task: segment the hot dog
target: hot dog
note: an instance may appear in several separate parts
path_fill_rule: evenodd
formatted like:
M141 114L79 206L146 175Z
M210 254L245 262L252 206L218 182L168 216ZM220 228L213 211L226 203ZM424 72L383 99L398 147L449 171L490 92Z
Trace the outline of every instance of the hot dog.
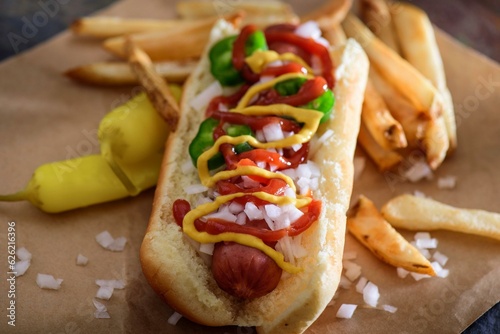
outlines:
M310 37L299 36L295 25L279 25L260 30L250 26L243 27L240 33L225 21L219 21L213 29L208 47L198 66L185 85L177 131L169 136L150 221L141 248L141 263L144 274L153 289L175 310L194 322L210 326L256 326L258 333L301 333L320 315L335 293L340 278L346 216L352 188L353 168L352 161L359 127L361 106L368 73L368 61L360 46L352 39L339 49L326 46ZM214 96L201 108L192 106L201 94L208 94L216 78L232 92ZM213 51L223 49L224 43L232 48L230 54ZM196 170L189 170L189 163L196 164Z

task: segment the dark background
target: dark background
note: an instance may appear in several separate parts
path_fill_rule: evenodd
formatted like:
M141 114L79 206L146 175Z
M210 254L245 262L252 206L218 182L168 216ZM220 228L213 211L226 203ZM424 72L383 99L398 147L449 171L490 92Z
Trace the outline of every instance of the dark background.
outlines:
M48 39L69 26L76 18L90 14L115 2L117 0L70 0L58 0L62 3L68 3L68 5L60 6L54 15L50 15L52 8L49 4L58 2L55 0L0 0L0 61L26 50ZM500 0L414 0L409 1L425 10L433 23L462 43L474 49L495 61L500 62ZM463 334L487 334L500 333L500 304L499 303L466 330ZM38 31L31 36L24 34L22 30L27 21L35 22L40 19ZM42 8L50 17L45 24L42 17L34 17ZM14 35L30 37L25 40L16 40Z

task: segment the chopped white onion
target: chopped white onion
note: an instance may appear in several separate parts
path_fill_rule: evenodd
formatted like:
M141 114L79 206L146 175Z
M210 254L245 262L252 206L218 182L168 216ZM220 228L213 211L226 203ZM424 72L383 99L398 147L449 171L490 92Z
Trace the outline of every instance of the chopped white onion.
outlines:
M357 279L361 274L361 266L360 266L353 262L344 260L343 263L344 269L346 270L345 272L345 276L351 281L353 281Z
M264 136L267 142L272 142L281 140L285 138L283 132L279 123L270 123L266 125L262 128L262 129Z
M96 298L102 299L105 300L109 300L111 297L113 293L114 289L112 286L101 286L98 290L96 294Z
M126 238L122 236L114 239L113 243L108 246L107 249L111 251L115 251L118 252L123 251L127 242L127 240Z
M438 240L434 238L430 239L417 239L415 242L417 248L422 249L433 249L437 248L438 242Z
M432 256L434 260L435 260L442 266L446 265L447 261L448 261L448 257L447 256L443 254L438 251L436 251Z
M84 266L87 265L88 261L88 258L81 254L78 254L76 260L76 264L80 266Z
M417 281L418 281L422 279L431 277L430 275L417 273L414 272L410 272L410 275Z
M231 222L236 222L237 216L231 213L228 205L224 205L220 207L218 211L208 214L203 217L208 218L222 219Z
M108 314L107 309L104 304L101 303L94 299L93 298L93 303L96 309L96 310L94 313L94 317L98 319L109 319L110 317L109 312Z
M200 252L210 255L213 255L214 248L215 244L213 243L202 243L199 248Z
M339 318L348 319L352 318L353 314L357 307L357 305L353 304L342 304L336 314L336 317Z
M359 280L355 287L357 292L361 294L363 294L363 291L365 287L368 282L367 278L366 278L362 276Z
M456 176L454 176L448 175L450 176L446 176L438 178L438 180L437 185L439 189L451 189L455 188L456 184L456 180L457 180Z
M254 204L252 202L248 202L245 204L245 208L244 211L249 219L252 220L259 220L264 218L264 217L261 210Z
M307 38L311 38L315 40L321 37L321 31L317 22L313 21L306 21L298 26L295 30L294 33L302 37Z
M297 258L301 258L306 256L307 254L307 250L302 244L302 234L299 235L294 237L291 237L291 241L293 252L294 257Z
M175 312L169 317L168 322L168 323L175 326L177 323L182 317L183 316L179 313Z
M110 280L100 279L96 279L95 281L96 285L100 286L101 287L111 287L115 289L124 289L126 284L124 280L118 280L114 279Z
M21 248L16 249L16 255L18 259L23 261L28 260L30 260L32 257L32 255L25 247L21 247Z
M344 289L348 289L350 288L352 284L350 280L348 279L343 275L341 275L340 279L339 286Z
M93 298L93 303L97 311L106 311L107 309L105 305L98 301L94 299Z
M255 138L260 142L265 142L266 139L265 138L263 131L259 130L258 130L256 131L255 132Z
M14 268L15 276L18 277L24 275L24 274L30 266L30 259L26 259L28 260L23 260L15 262Z
M427 240L431 239L431 237L430 233L426 232L418 232L414 235L414 239L416 240L423 239L427 239Z
M203 111L214 97L222 95L223 92L221 84L217 81L214 82L193 98L192 98L190 102L190 106L200 112Z
M430 179L433 175L431 169L427 163L423 161L418 161L413 165L404 173L404 177L410 181L413 182L417 182L424 178Z
M51 289L56 290L60 289L62 281L64 280L60 279L55 279L53 275L42 274L38 273L37 275L36 282L39 287L43 289Z
M246 223L246 219L247 217L245 213L243 212L242 212L237 215L237 218L235 222L236 223L240 225L244 225Z
M114 239L111 235L106 229L105 231L104 231L100 233L96 236L96 240L102 247L107 249L112 243L113 243Z
M365 303L373 307L376 307L378 300L380 296L379 291L377 286L371 282L368 282L364 288L363 291L363 299Z
M395 313L397 311L397 307L395 307L391 305L381 305L382 309L386 311L391 313Z
M449 270L447 269L441 269L439 273L436 273L437 276L443 278L447 277L449 274Z
M405 278L409 273L410 272L404 269L405 268L397 267L397 273L398 277L403 278Z
M268 217L272 219L276 219L280 217L282 213L282 212L281 208L277 205L273 204L268 204L264 206L265 211Z
M285 213L288 218L289 222L286 224L282 224L285 225L281 228L289 227L290 222L294 222L300 218L305 214L293 204L287 204L282 206L283 213Z
M187 185L184 189L184 192L188 195L190 195L202 193L208 190L208 187L205 186L201 184L193 184L188 186Z
M231 212L233 214L238 214L242 212L244 208L245 207L241 204L236 202L232 202L228 207L229 212Z

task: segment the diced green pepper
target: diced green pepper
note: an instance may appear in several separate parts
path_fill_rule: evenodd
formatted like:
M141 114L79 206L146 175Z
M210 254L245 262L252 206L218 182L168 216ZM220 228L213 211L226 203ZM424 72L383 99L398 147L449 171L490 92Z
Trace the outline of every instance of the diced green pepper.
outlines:
M324 93L315 99L300 107L310 109L318 110L324 114L319 123L325 122L329 118L335 103L335 97L333 93L329 88ZM296 79L291 79L280 82L275 85L274 88L281 96L288 96L292 95L297 94L301 87L308 79L302 78L294 78Z
M209 51L209 57L211 66L210 69L213 76L220 82L222 86L232 86L240 84L244 82L244 80L239 71L234 68L232 61L233 44L237 37L236 35L225 38L216 43ZM245 44L245 55L248 56L257 50L267 50L268 48L265 37L262 31L255 31L254 33L250 34Z
M189 152L193 163L196 167L199 156L214 145L213 133L219 124L219 120L212 118L208 118L201 123L197 134L189 146ZM236 137L242 135L253 135L251 129L246 125L229 125L226 132L229 136ZM221 167L225 163L222 154L219 152L208 161L208 168L211 170ZM239 153L253 149L248 143L243 143L235 146L236 153Z

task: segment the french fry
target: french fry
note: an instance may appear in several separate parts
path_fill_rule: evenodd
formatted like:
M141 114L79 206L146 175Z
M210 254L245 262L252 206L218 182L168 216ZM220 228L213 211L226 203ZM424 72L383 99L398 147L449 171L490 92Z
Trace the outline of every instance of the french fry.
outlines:
M382 96L393 117L402 125L409 147L415 147L420 146L424 136L427 119L426 114L415 109L413 105L382 77L376 69L370 67L370 79L380 95Z
M99 62L77 67L66 71L65 75L79 82L91 85L104 86L120 86L138 84L137 78L131 69L129 64L124 62ZM184 61L168 61L158 62L153 64L155 70L158 74L169 82L181 83L185 81L196 65L196 60L186 60Z
M151 31L165 30L177 27L181 25L187 25L191 24L189 21L176 19L168 20L140 19L130 19L115 17L97 16L95 17L85 17L78 19L71 24L70 28L74 34L82 36L89 36L97 38L108 38L123 35Z
M443 116L436 117L438 118L428 120L426 124L422 142L422 147L425 153L427 162L432 169L435 170L439 167L444 160L449 147L449 141L446 129L445 121Z
M399 54L400 52L397 37L395 31L390 9L386 1L384 0L362 0L360 4L360 13L361 17L364 22L376 36L390 48Z
M443 97L443 115L449 140L449 147L452 152L456 148L457 140L455 118L451 96L447 88L445 72L441 56L435 37L433 27L426 13L422 10L408 3L398 3L397 11L394 11L393 20L398 37L403 57L428 79L437 89Z
M179 107L167 84L164 79L159 76L155 71L151 60L144 51L140 49L129 40L127 43L128 60L133 71L142 85L145 89L149 99L155 108L169 125L170 131L175 132L179 118Z
M380 146L373 138L369 132L366 128L365 124L361 121L360 130L358 136L358 141L365 151L370 157L378 167L380 171L385 171L390 170L396 167L403 159L401 155L394 151L386 149Z
M256 25L262 27L275 23L281 23L285 22L292 23L298 23L299 19L289 4L278 1L207 1L191 0L189 1L181 1L177 3L176 9L179 16L184 19L198 19L202 18L229 15L234 12L241 11L245 12L245 16L243 20L242 24L251 23Z
M386 149L393 149L402 148L407 146L407 141L401 124L393 118L384 101L370 81L368 81L365 92L362 113L362 120L375 141L381 146Z
M322 30L327 30L333 27L340 25L346 16L352 6L352 0L328 0L323 5L301 17L301 22L312 20L316 21Z
M419 72L410 64L382 42L357 18L349 14L343 22L343 27L347 36L357 39L363 47L369 58L372 66L376 67L385 78L392 85L404 96L409 100L416 109L425 112L430 118L434 118L440 115L442 111L442 99L436 88Z
M447 230L488 237L500 240L500 214L481 210L463 209L451 206L431 199L405 194L392 199L382 207L381 212L385 219L390 222L393 226L410 230L428 231L433 230Z
M381 260L395 267L400 267L413 272L435 276L435 272L430 262L412 245L385 220L377 209L373 202L364 196L361 195L356 205L350 210L347 220L347 229L358 241L366 247L377 257Z
M139 48L145 52L153 61L166 60L180 60L192 58L199 58L209 37L210 31L212 26L218 18L214 17L193 21L188 25L183 25L164 31L160 31L140 33L106 39L103 43L104 48L114 54L122 58L126 58L126 52L125 45L128 38Z

